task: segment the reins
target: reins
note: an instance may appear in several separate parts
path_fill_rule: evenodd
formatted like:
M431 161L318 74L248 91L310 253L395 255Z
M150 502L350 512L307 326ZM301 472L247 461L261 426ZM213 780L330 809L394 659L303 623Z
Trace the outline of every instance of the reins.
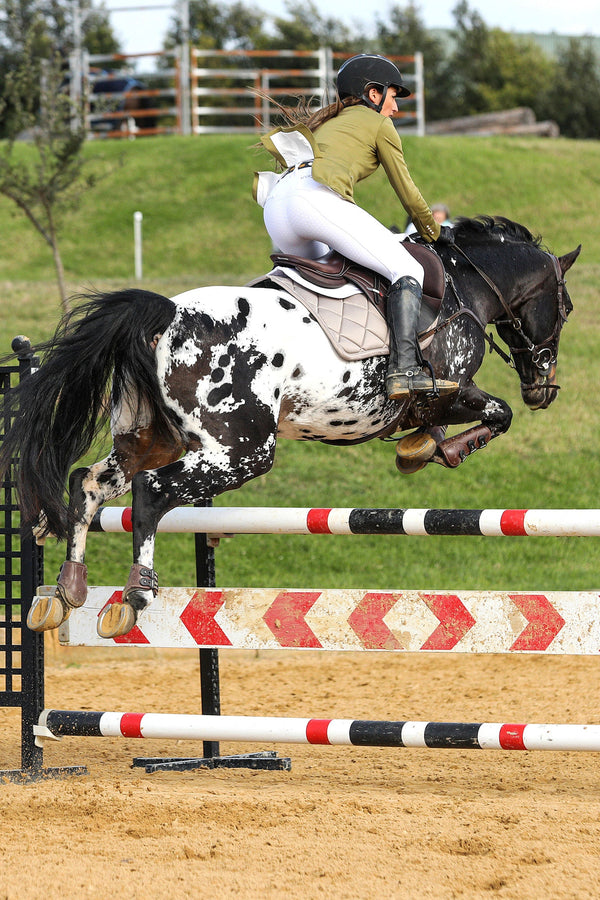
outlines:
M486 330L486 326L476 314L464 304L451 275L446 271L446 279L452 290L459 307L457 311L435 327L423 333L420 337L424 338L432 336L442 330L458 317L467 315L477 323L490 347L490 352L494 351L512 368L516 368L513 358L515 353L530 352L533 363L540 372L546 373L556 361L555 347L562 327L567 318L564 300L564 279L557 259L553 254L548 254L552 260L557 278L558 298L558 316L552 334L538 345L534 344L523 331L521 319L514 314L497 285L468 255L462 248L455 243L452 248L459 253L477 273L492 291L499 301L509 319L505 320L494 319L492 325L509 324L525 344L525 347L509 347L510 354L506 353Z
M419 334L420 339L425 339L434 336L443 330L459 317L464 316L468 316L477 324L481 331L485 340L489 343L490 348L490 352L495 351L510 367L515 368L513 360L495 341L492 335L486 331L486 326L473 310L465 306L451 275L446 272L446 280L451 288L459 308L458 310L436 325L426 331Z

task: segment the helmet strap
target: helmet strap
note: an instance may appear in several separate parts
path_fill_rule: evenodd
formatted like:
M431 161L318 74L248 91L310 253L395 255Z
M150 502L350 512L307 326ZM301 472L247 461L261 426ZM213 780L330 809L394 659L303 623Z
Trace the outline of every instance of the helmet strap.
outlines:
M363 104L374 110L378 113L381 113L386 97L388 89L387 85L383 86L382 96L381 100L379 104L374 103L369 97L367 92L364 92L361 99L362 99ZM371 85L369 89L372 87L375 85Z

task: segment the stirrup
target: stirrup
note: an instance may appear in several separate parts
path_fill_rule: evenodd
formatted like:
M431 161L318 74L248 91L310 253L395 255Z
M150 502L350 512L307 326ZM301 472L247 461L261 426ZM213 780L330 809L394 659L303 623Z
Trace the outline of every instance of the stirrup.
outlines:
M409 369L404 372L389 373L386 378L386 388L389 400L403 400L408 398L413 394L430 394L435 397L447 395L456 392L459 388L458 383L436 378L425 373L422 368Z

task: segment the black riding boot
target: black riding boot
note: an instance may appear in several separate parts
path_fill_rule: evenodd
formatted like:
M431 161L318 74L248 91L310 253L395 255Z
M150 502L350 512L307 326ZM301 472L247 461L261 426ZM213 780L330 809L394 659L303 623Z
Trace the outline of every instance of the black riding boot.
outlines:
M428 371L423 369L419 360L417 333L422 294L422 288L414 278L407 276L401 278L391 286L387 303L387 318L390 331L390 352L386 386L389 399L407 399L411 393L425 393L434 391L434 383ZM441 395L452 393L458 389L458 383L436 379L435 390Z

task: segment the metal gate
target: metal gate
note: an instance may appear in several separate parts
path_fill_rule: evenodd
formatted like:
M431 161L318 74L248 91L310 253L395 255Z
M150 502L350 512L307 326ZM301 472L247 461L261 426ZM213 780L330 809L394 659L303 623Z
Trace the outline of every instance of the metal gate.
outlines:
M22 533L15 487L15 461L2 481L0 500L0 708L19 708L21 716L21 768L0 769L0 781L26 781L66 774L83 774L85 769L78 767L43 768L43 750L34 743L33 727L44 707L44 635L29 630L26 626L27 615L38 585L43 583L43 550L36 543L30 529ZM37 362L27 338L14 338L12 348L18 355L15 363L0 368L0 402L4 399L9 390L30 374ZM10 417L3 412L0 416L0 442L10 426ZM0 766L6 762L0 758Z

